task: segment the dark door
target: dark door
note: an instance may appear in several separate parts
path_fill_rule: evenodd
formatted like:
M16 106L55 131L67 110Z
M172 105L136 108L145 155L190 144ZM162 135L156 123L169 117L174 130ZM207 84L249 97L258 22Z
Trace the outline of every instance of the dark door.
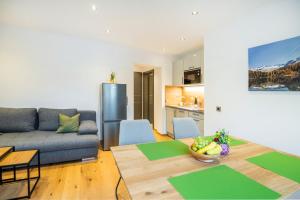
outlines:
M153 126L154 124L154 70L150 70L152 71L144 72L143 75L143 117L144 119L148 119Z
M143 108L142 101L142 72L134 72L134 119L141 119L143 118L142 113L142 106Z
M154 72L152 71L149 75L149 83L148 100L148 118L151 124L154 125Z
M143 119L148 119L149 115L148 108L149 101L148 103L149 97L148 95L149 91L149 78L148 74L144 73L143 74Z

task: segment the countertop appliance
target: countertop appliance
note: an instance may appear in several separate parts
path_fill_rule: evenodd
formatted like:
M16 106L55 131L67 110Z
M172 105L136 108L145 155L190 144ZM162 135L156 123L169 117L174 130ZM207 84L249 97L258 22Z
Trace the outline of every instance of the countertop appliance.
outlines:
M192 68L194 69L185 70L184 73L184 82L185 86L187 84L200 84L201 82L201 68Z
M110 147L119 145L119 136L120 120L127 120L127 105L128 103L126 91L126 84L120 84L102 83L100 91L100 101L101 121L102 143L102 148L105 150L110 150Z

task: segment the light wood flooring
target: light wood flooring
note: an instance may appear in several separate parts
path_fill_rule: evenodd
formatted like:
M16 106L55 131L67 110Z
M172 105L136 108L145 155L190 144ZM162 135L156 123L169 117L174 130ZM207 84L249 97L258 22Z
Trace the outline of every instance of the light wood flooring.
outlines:
M115 199L115 187L119 177L118 170L111 152L99 150L98 159L99 160L87 162L76 162L46 166L41 168L41 178L32 195L31 200L69 200L102 199L104 200ZM22 184L6 184L0 187L0 200L12 197L18 195L25 195L26 189L26 183ZM122 180L119 187L119 199L130 199ZM158 141L172 140L167 136L161 135L156 132L153 133ZM25 171L19 171L17 174L18 178L25 176ZM12 173L4 173L4 177L7 178ZM35 173L33 170L33 176Z

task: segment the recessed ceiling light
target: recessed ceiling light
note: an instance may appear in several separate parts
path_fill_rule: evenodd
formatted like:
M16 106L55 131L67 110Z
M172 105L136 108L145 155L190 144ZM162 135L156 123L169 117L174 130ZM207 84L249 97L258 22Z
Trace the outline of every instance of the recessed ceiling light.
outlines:
M97 10L97 6L94 4L92 4L91 7L92 10L95 11Z
M106 32L108 34L112 31L109 29L107 29Z
M187 39L185 37L181 36L180 39L181 41L185 41Z
M192 15L198 15L200 13L198 11L194 11L193 10Z

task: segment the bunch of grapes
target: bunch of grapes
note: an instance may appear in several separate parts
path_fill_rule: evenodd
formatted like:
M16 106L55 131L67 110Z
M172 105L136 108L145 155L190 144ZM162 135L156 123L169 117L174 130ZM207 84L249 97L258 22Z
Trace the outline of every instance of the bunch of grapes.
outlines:
M225 129L220 129L222 130L217 131L214 137L213 141L214 141L221 145L222 149L221 154L222 155L226 156L225 155L229 154L229 145L231 141L231 139L229 137L228 133L226 133Z
M218 143L221 144L229 144L231 141L231 139L230 139L228 134L226 133L225 129L224 129L217 131L213 140Z

